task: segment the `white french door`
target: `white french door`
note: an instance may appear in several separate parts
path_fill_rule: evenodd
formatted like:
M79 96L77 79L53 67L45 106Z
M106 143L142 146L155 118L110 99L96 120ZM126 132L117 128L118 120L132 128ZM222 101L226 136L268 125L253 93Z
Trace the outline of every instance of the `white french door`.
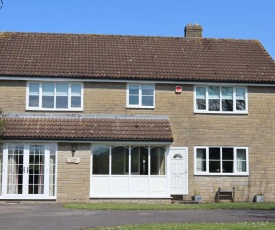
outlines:
M3 177L2 196L8 198L28 198L28 199L41 197L42 198L46 197L53 194L48 194L54 189L55 183L50 183L55 176L54 170L55 165L52 161L53 158L51 156L49 147L46 145L41 145L37 144L33 145L17 144L8 144L4 146L3 155Z

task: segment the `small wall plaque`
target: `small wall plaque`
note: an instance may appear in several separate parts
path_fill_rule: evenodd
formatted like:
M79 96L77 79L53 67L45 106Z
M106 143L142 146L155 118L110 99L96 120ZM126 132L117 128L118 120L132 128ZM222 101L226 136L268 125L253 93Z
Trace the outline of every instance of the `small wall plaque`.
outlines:
M80 162L80 158L74 157L69 157L71 158L67 158L67 163L70 164L79 164Z

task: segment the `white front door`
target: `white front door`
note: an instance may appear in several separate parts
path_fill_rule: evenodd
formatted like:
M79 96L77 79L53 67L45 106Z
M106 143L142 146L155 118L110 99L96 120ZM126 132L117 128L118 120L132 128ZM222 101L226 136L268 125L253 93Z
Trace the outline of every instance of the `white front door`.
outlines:
M7 144L3 152L3 177L2 196L8 198L35 198L49 196L50 187L53 187L55 183L51 185L49 183L53 173L51 173L53 167L55 167L54 164L50 163L50 152L47 145L35 145L13 144Z
M171 178L171 183L170 181L171 186L170 191L171 195L181 195L188 194L188 152L187 148L181 147L173 147L170 149L171 165L171 170L170 174Z

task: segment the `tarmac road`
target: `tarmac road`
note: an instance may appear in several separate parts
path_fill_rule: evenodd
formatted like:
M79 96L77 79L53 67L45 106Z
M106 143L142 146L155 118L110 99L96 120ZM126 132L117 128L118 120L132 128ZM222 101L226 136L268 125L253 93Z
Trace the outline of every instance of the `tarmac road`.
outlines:
M0 204L0 229L3 230L76 230L89 227L110 226L129 224L154 223L177 222L246 222L275 221L275 210L197 210L163 211L98 211L70 209L63 208L61 204Z

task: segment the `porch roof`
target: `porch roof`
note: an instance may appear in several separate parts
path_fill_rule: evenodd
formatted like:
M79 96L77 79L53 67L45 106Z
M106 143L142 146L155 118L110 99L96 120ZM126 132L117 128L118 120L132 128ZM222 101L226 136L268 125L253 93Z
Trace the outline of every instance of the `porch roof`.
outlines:
M164 118L116 117L49 117L45 116L39 117L22 117L8 117L4 118L5 123L2 138L15 140L19 139L44 140L74 140L97 141L143 141L172 142L173 138L171 128L168 119Z

